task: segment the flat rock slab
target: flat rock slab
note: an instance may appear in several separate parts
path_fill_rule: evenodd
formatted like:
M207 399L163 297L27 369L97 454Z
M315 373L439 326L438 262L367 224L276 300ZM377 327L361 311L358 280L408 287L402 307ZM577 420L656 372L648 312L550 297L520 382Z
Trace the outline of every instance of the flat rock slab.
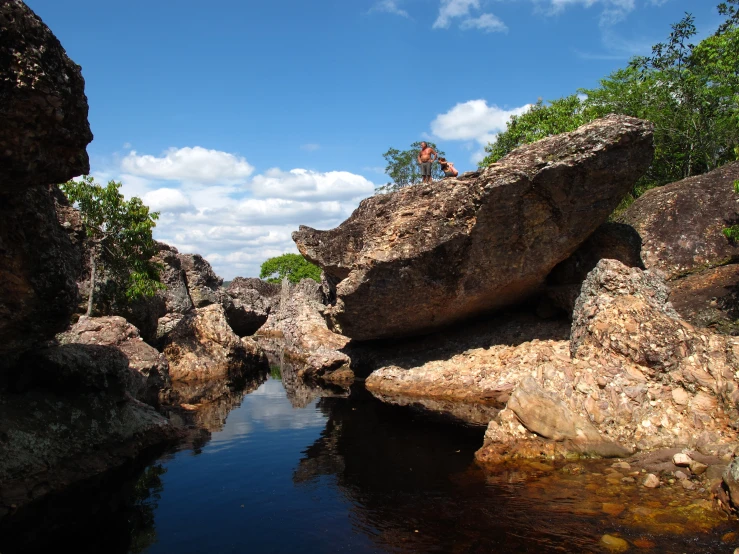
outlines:
M331 231L319 231L303 226L292 236L303 256L323 268L333 301L324 314L333 330L354 339L365 340L423 333L478 314L516 303L539 290L551 269L569 256L604 221L651 163L653 152L651 123L629 117L612 115L590 123L573 132L552 137L518 149L485 170L466 177L410 187L398 192L364 199L349 219Z

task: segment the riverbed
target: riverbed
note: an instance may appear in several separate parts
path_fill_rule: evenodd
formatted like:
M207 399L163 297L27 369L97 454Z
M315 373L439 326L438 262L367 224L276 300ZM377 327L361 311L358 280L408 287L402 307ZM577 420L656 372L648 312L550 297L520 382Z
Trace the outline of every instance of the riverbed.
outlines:
M76 552L147 553L330 553L448 553L609 552L602 540L604 534L628 541L630 551L730 553L737 546L736 525L719 515L709 521L692 521L692 512L668 521L660 511L654 524L637 525L626 515L651 504L653 509L673 498L665 493L650 500L621 494L618 501L599 497L597 476L567 473L539 464L492 476L474 465L474 453L482 444L484 428L412 406L394 406L377 401L358 384L349 389L307 387L286 379L277 370L256 388L233 392L231 397L220 400L227 410L204 410L197 421L201 431L173 450L151 453L149 460L119 470L36 505L0 528L0 553L71 549Z

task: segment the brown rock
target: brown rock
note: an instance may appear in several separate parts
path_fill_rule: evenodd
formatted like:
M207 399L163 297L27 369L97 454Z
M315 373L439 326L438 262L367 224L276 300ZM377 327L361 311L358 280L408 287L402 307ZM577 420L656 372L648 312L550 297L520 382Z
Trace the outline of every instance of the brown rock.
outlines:
M0 313L0 366L12 361L12 357L37 343L51 338L66 327L78 301L76 278L81 270L78 252L64 228L60 224L56 215L54 199L59 193L55 186L34 188L0 195ZM2 17L3 6L0 10L0 21Z
M236 277L229 285L226 292L234 300L226 309L226 314L230 325L236 334L240 336L253 335L266 321L271 311L278 303L281 289L280 285L269 283L260 279Z
M88 109L80 67L70 60L62 46L46 25L21 0L8 0L0 3L0 64L3 74L0 84L0 191L17 193L23 187L63 183L73 177L90 172L86 146L93 138L87 119Z
M707 267L722 265L739 254L739 247L730 243L721 230L737 218L739 199L733 188L733 181L739 179L739 161L702 175L690 177L681 181L650 190L634 202L621 216L619 220L634 227L643 239L642 258L647 269L657 268L664 272L669 279Z
M736 323L739 318L739 290L736 285L739 281L739 264L728 265L712 268L674 280L670 284L671 289L670 300L676 310L685 320L698 327L707 327L717 332L733 335L739 335L739 328Z
M223 308L220 304L213 304L203 308L199 308L184 316L174 327L168 336L164 351L170 366L170 375L173 380L193 381L225 378L236 379L256 370L264 368L267 362L264 353L253 340L236 336L228 325Z
M660 483L659 479L655 474L649 473L645 478L643 482L643 486L649 488L655 488L659 487Z
M609 116L582 127L575 132L551 137L518 149L470 180L448 180L364 199L349 219L332 231L318 231L304 227L292 235L303 255L323 268L333 287L328 295L336 300L325 313L335 331L360 340L422 333L480 313L511 305L539 290L549 272L576 249L601 224L652 161L652 131L649 123L623 116Z
M152 405L158 405L161 392L170 387L169 365L164 355L143 341L137 329L120 316L108 316L99 318L81 317L75 325L57 337L61 344L78 344L112 346L120 350L127 358L129 368L133 373L131 393L135 398Z

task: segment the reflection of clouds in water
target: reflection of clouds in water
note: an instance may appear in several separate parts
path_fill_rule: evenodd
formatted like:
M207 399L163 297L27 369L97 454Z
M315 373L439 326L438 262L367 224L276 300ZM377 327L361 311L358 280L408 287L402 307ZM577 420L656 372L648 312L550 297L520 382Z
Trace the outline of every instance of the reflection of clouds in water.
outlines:
M293 408L286 396L285 389L280 381L269 379L256 390L245 396L240 406L232 411L229 415L224 428L221 432L213 433L210 452L215 452L219 450L217 443L231 442L236 439L245 437L254 432L256 426L262 425L270 431L277 431L285 429L302 429L314 427L322 429L325 425L326 417L316 408L317 400L302 409Z

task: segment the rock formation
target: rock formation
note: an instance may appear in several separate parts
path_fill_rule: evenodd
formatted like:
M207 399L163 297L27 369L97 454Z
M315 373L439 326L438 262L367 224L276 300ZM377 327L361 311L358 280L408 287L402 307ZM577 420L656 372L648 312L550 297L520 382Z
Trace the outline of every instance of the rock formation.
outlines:
M351 360L347 354L341 351L348 343L349 339L328 329L323 313L325 309L321 285L310 279L303 279L299 284L293 284L284 279L278 309L271 312L265 324L258 330L255 338L264 348L290 360L296 365L299 378L318 377L343 383L354 379L350 368Z
M80 67L70 60L62 46L46 25L21 0L10 0L0 3L0 66L3 70L0 86L0 192L17 191L22 188L64 182L73 177L90 172L86 147L93 137L87 120L88 108Z
M253 335L266 321L271 311L278 305L281 289L280 285L269 283L260 279L237 277L231 282L226 290L227 294L232 298L232 302L226 306L226 314L231 327L237 335L242 336Z
M653 152L651 123L615 114L588 124L574 132L551 137L520 148L478 174L458 179L449 179L363 200L350 218L335 229L321 232L304 226L292 236L302 254L325 271L336 302L325 311L333 330L349 337L362 340L422 333L497 308L511 305L539 290L551 270L570 255L603 222L650 164Z
M156 407L160 402L160 395L170 387L169 365L164 355L143 341L137 329L123 318L118 316L96 317L83 317L68 330L56 337L61 344L80 344L110 346L119 349L128 359L128 366L132 373L132 384L129 388L133 397Z
M170 375L172 380L193 381L212 379L234 379L239 378L252 371L266 366L266 358L258 345L248 337L240 338L233 333L226 320L224 309L220 304L213 304L203 308L199 308L184 316L178 321L169 334L164 350L170 366Z

